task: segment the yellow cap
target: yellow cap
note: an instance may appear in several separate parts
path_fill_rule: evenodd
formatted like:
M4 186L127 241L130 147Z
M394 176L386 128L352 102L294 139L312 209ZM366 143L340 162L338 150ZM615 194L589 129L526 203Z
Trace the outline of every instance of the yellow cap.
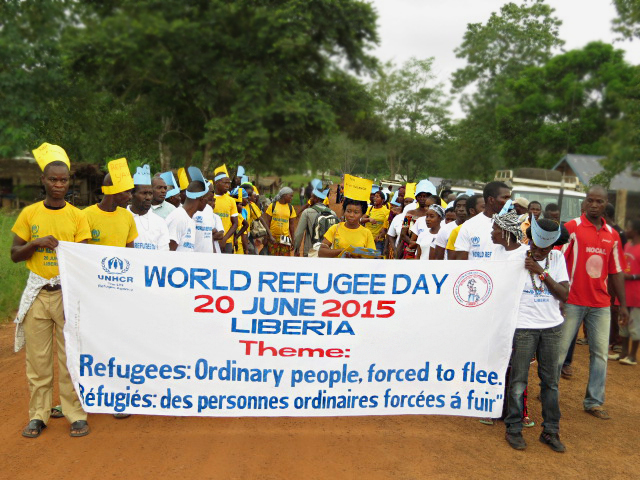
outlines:
M179 186L180 190L186 190L189 185L189 181L186 172L184 168L179 168L177 173L178 177Z
M257 186L254 185L253 190L254 188L254 192L258 195L259 195L259 192Z
M57 145L50 144L45 142L38 148L32 151L35 159L39 166L43 171L48 164L56 161L60 161L66 164L70 170L70 161L64 149Z
M445 209L447 208L447 204L442 198L441 200L441 207Z
M113 185L111 186L102 186L102 192L107 195L114 195L134 188L134 184L133 179L130 173L126 158L122 158L108 162L108 169Z
M373 183L372 180L365 179L346 174L344 175L344 196L352 200L369 202Z
M415 199L415 195L416 191L417 183L407 183L405 187L405 198L410 198Z

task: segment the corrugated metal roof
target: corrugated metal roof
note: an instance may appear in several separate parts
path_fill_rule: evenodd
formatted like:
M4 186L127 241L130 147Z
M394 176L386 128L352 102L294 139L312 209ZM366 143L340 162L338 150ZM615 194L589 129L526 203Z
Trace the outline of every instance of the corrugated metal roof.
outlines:
M588 185L592 178L604 170L603 166L599 162L607 157L602 156L569 154L563 157L553 168L553 170L557 169L565 160L582 183ZM629 166L627 169L614 177L610 184L610 190L624 190L640 192L640 176L632 171Z

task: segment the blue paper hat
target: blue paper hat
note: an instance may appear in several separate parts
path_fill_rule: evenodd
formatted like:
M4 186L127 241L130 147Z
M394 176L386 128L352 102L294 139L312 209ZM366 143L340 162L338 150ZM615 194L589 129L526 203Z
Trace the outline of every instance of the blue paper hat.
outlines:
M166 194L166 198L172 197L180 193L180 190L173 174L171 171L167 171L160 174L160 178L162 178L165 182L167 184L168 190Z
M448 211L453 209L454 208L455 200L450 202L449 202L446 207L445 211Z
M505 204L499 214L500 215L504 214L510 211L510 210L514 208L513 205L513 203L511 199L509 199Z
M146 164L140 167L137 167L136 173L133 175L133 179L134 185L151 185L151 174L149 165Z
M241 185L249 182L249 177L247 175L244 175L240 176L241 180L240 183Z
M313 191L313 195L323 200L325 200L326 199L329 192L329 188L325 189L327 190L322 191L317 188L314 188Z
M398 201L397 203L398 195L398 191L396 191L390 202L392 206L393 205L396 206L401 206L401 205Z
M242 166L238 166L237 172L236 175L237 177L241 177L245 175L245 168Z
M558 240L561 235L561 226L559 225L557 231L547 231L541 228L536 220L534 215L532 215L531 222L531 234L533 242L538 248L544 248L548 247L552 245Z
M322 188L322 181L319 179L312 179L310 183L313 188L319 190Z
M377 185L372 185L371 194L374 194L380 190L380 187Z
M188 169L189 175L192 181L199 181L203 183L205 187L204 191L198 192L191 192L186 189L186 194L187 198L194 199L200 198L208 193L210 185L210 181L206 180L200 169L191 165Z
M419 182L416 187L416 191L415 195L417 196L420 193L427 193L431 195L436 195L437 193L436 187L433 183L426 179L424 179Z

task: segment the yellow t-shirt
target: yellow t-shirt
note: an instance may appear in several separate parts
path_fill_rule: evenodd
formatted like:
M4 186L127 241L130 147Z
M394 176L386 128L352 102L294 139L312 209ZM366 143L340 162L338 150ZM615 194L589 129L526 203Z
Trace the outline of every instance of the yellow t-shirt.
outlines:
M375 239L383 228L389 228L386 227L388 218L390 211L386 205L384 205L379 208L369 207L367 211L367 215L373 220L377 220L375 225L369 222L365 226L365 228L369 229Z
M54 236L59 241L79 242L90 239L91 235L85 214L80 210L68 203L61 209L49 209L44 206L44 202L39 202L24 208L19 215L11 231L26 242L50 235ZM48 279L59 275L57 256L55 250L43 248L38 248L31 257L26 261L26 265L29 270L42 277Z
M223 195L215 195L215 204L214 213L220 216L224 228L225 234L228 232L232 225L232 217L238 215L238 212L235 199L227 192ZM226 243L233 243L233 235L228 238ZM238 230L240 227L240 221L238 224Z
M89 244L123 247L137 238L138 234L133 215L126 209L119 207L113 212L108 212L101 210L96 203L83 210L86 216L91 234Z
M375 245L374 238L370 230L360 225L357 229L351 229L346 227L345 222L343 222L330 227L325 234L324 238L328 240L331 244L332 248L337 249L343 249L349 246L356 247L361 247L375 249Z
M249 226L246 233L247 235L250 234L252 222L259 219L263 215L259 207L253 203L249 203L242 208L246 213Z
M283 204L278 201L270 204L266 211L267 214L272 217L270 227L270 231L277 241L277 236L290 236L289 225L289 221L297 216L295 209L289 204Z
M454 245L455 245L456 240L461 228L462 224L453 229L448 240L447 244L446 249L451 251L455 251Z

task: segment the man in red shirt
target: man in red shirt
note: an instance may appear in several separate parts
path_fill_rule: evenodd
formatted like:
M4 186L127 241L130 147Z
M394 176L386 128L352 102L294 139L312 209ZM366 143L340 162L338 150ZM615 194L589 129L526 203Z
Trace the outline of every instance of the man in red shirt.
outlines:
M590 355L589 380L583 405L586 412L600 419L610 419L609 414L601 407L604 403L608 352L610 313L610 297L606 286L609 280L620 302L619 323L627 324L629 315L626 305L624 282L624 262L619 235L602 219L608 198L606 189L601 186L594 186L589 189L585 202L585 210L582 216L564 224L571 236L565 252L565 256L571 284L569 295L565 308L566 317L563 325L558 368L560 369L580 325L584 321L588 332Z
M626 236L628 240L624 247L625 258L626 262L625 277L625 288L627 305L630 310L630 318L627 325L620 325L619 333L622 345L622 350L619 356L620 364L627 365L637 365L637 353L640 340L640 220L628 221L626 232ZM629 337L631 340L631 348L629 351Z

